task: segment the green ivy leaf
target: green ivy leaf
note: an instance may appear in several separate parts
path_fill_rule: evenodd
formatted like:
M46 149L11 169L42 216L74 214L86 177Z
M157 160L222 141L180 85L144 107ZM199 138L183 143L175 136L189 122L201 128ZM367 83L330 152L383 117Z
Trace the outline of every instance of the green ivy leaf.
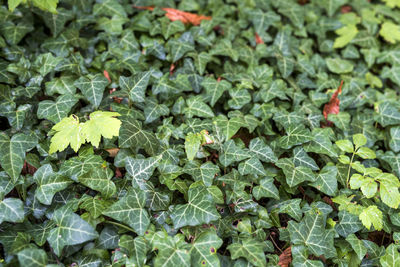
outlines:
M229 82L225 80L217 81L216 79L209 77L208 77L203 80L201 84L202 86L205 90L205 100L207 103L208 101L212 108L221 96L222 96L224 92L229 90L232 86Z
M162 158L159 156L157 157L152 157L144 159L136 159L129 157L128 156L125 160L125 166L128 173L132 176L134 181L144 180L148 180L151 176L158 165L159 161Z
M293 221L289 221L288 227L292 244L297 245L304 245L310 252L316 256L324 255L325 258L330 258L336 255L336 251L333 251L330 249L333 245L334 232L325 229L325 222L324 217L320 210L312 210L307 213L300 223L297 223Z
M46 266L48 259L46 252L44 250L35 248L26 248L26 249L19 251L17 255L20 265L30 267Z
M74 85L79 88L88 101L96 108L98 108L103 97L104 88L105 89L109 82L102 74L96 74L94 75L90 74L88 75L80 78L74 82Z
M149 226L150 222L150 219L147 211L144 209L146 201L146 193L138 189L130 189L125 196L111 206L102 214L128 225L139 235L143 235Z
M326 62L328 68L331 72L339 74L348 73L352 71L354 67L352 63L350 61L337 58L328 58L327 57Z
M290 159L286 158L283 158L277 161L276 165L280 168L281 168L285 175L287 184L291 187L293 187L305 181L315 182L316 178L315 174L314 174L310 168L302 166L297 167L296 168L294 164Z
M47 238L47 240L57 256L60 256L64 247L67 246L80 244L90 240L96 239L98 236L98 234L93 227L79 216L77 214L73 213L67 209L63 210L62 209L54 212L52 216L52 220L56 223L56 227L51 230Z
M32 149L38 143L36 137L20 133L14 135L10 138L4 133L0 131L0 162L2 167L7 173L11 178L13 182L17 181L23 167L25 158L26 152Z
M185 166L183 170L186 173L192 176L192 178L196 181L201 181L205 184L204 185L208 187L212 185L214 178L218 175L220 171L219 167L210 162L209 161L203 164L202 164L197 161L189 161Z
M149 155L155 155L159 149L160 144L154 133L143 129L142 124L138 121L132 116L130 116L121 119L122 123L120 130L118 142L120 148L128 148L132 147L137 148L144 148Z
M72 107L77 103L79 99L72 95L62 95L57 97L56 101L46 100L40 102L38 108L37 115L39 119L48 119L54 123L58 123L64 118L68 115Z
M255 266L262 267L266 266L266 258L264 254L264 244L254 239L248 238L241 241L243 242L238 242L230 244L227 248L230 251L232 259L237 259L241 257L242 257L248 260L247 261Z
M279 138L279 146L285 149L288 149L296 145L299 145L310 141L313 139L310 131L307 129L302 125L292 125L288 126L286 130L287 130L286 135Z
M330 196L335 196L337 192L338 186L337 179L337 175L338 171L336 166L328 166L328 165L323 167L323 168L320 172L316 177L316 181L311 184L310 185L316 188L320 191Z
M111 181L113 174L111 170L107 168L101 167L99 168L95 168L93 169L89 172L82 175L78 177L78 181L88 187L94 190L98 191L106 198L108 198L112 196L116 193L116 188L115 184Z
M278 190L274 184L274 179L270 177L266 177L261 180L259 185L254 187L252 191L252 193L256 200L258 200L262 198L263 197L267 197L276 199L280 199Z
M23 202L19 199L15 198L6 198L1 201L0 202L0 223L5 222L18 223L23 222L25 217L24 208Z
M38 186L35 192L35 196L42 204L49 205L51 204L54 194L60 191L65 189L68 185L72 183L73 181L69 179L54 172L50 164L45 164L40 167L35 173L33 177Z
M359 259L362 260L366 254L367 253L367 249L361 239L360 241L355 234L349 234L351 235L347 236L346 240L351 246L356 253Z
M223 242L214 231L208 230L198 235L196 239L191 248L189 252L191 256L191 262L192 266L220 266L220 261L216 251L220 248Z
M140 103L145 101L145 97L146 89L148 85L151 73L153 72L149 71L148 72L144 72L138 73L130 77L128 77L120 76L119 80L119 84L122 90L126 91L128 93L129 97L133 102L137 102Z
M396 266L396 265L400 259L400 254L398 251L399 245L395 244L390 244L386 249L385 255L383 255L380 259L380 263L382 266L383 267L392 267Z
M188 203L176 205L172 208L171 213L171 218L174 224L174 228L179 228L185 226L194 226L203 224L207 224L220 218L220 216L215 207L213 201L212 196L209 194L204 186L197 186L189 188L188 195Z

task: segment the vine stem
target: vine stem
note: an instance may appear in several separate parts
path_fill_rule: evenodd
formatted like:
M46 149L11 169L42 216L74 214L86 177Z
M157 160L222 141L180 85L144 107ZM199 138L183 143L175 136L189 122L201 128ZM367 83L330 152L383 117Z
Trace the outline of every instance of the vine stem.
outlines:
M135 233L135 231L131 228L122 224L116 222L110 221L104 221L104 223L112 224L125 229L127 230Z
M350 177L351 165L353 161L355 154L355 152L353 152L350 162L348 169L347 177L346 182L347 188L349 188L349 181Z

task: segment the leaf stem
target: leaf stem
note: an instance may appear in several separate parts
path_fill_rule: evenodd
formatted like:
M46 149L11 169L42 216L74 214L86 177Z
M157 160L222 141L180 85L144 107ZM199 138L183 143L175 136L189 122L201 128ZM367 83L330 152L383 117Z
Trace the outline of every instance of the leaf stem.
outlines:
M346 183L347 188L349 188L349 183L350 175L351 167L355 154L355 152L353 152L349 165L348 170L347 176Z
M104 221L104 223L112 224L125 229L126 230L136 233L133 229L127 226L116 222L110 221Z

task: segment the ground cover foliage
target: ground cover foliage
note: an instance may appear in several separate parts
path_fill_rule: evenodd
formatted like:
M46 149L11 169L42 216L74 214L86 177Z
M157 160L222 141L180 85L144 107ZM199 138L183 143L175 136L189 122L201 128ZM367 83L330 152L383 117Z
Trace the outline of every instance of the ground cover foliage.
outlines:
M220 0L144 1L117 0L2 1L0 7L0 266L322 266L398 266L400 233L399 191L400 161L400 2L396 0L375 1L357 0L280 1L264 0Z

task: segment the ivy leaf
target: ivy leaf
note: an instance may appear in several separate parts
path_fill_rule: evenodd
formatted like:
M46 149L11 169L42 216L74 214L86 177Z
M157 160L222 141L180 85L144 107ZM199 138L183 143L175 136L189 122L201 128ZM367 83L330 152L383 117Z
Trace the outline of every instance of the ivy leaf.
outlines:
M340 235L344 237L346 237L351 234L355 233L362 229L362 224L359 219L357 215L355 215L343 210L344 211L339 211L338 215L339 217L339 223L335 225L335 229L338 233Z
M157 256L155 259L154 264L157 266L190 266L190 256L189 252L190 246L184 242L182 238L175 238L171 237L164 233L157 232L152 239L153 249L157 249L159 251Z
M200 96L196 96L198 97L192 97L186 100L187 107L185 107L184 112L188 118L193 118L191 117L196 116L204 118L213 118L214 114L210 107L206 104L203 101Z
M386 22L382 23L379 33L386 41L393 44L400 40L400 26L389 21L384 21Z
M350 24L348 24L334 32L340 36L336 38L334 44L333 43L333 48L342 48L344 47L354 39L358 32L356 25Z
M50 100L45 100L40 102L38 108L37 115L39 119L47 119L53 122L53 123L57 123L61 121L63 118L67 116L73 106L78 102L78 98L72 95L62 95L57 98L55 102Z
M74 181L78 181L78 177L92 170L92 169L101 168L104 161L103 160L99 155L85 155L87 156L73 157L64 162L61 166L59 173L64 176L69 177Z
M150 123L158 119L162 116L167 116L170 112L169 108L164 104L160 104L154 99L146 99L146 105L144 109L145 121L146 124Z
M128 92L130 99L134 102L140 103L145 101L145 97L146 89L148 85L151 73L153 72L149 71L148 72L144 72L138 73L130 77L128 77L120 76L119 80L119 84L122 90L124 90Z
M324 9L325 9L329 17L332 17L338 9L340 7L346 3L346 0L322 0L317 4L319 5Z
M198 186L189 188L188 195L188 204L183 204L175 205L171 210L171 215L170 215L176 229L185 226L194 226L203 224L207 224L220 218L220 216L215 207L213 201L212 196L209 194L204 186Z
M330 196L335 196L337 191L338 186L337 181L337 173L338 171L336 166L328 166L328 165L323 167L323 168L320 172L316 177L316 181L311 184L310 185L316 188L322 192Z
M331 72L339 74L348 73L352 71L354 67L352 63L350 61L337 58L328 58L327 57L326 62L328 68Z
M146 195L143 191L136 189L131 188L123 198L116 202L105 211L102 214L128 225L139 235L143 235L147 229L150 223L150 219L148 214L146 210L144 209L146 201Z
M56 94L65 95L74 95L76 92L76 88L74 85L74 80L75 80L73 76L65 76L67 75L56 78L55 78L50 81L45 83L46 89L46 94L51 96L52 95Z
M295 167L294 163L289 159L287 158L283 158L277 161L276 165L280 168L281 168L285 175L287 184L291 187L293 187L305 181L315 182L316 178L314 174L311 169L303 166Z
M0 223L6 222L17 223L23 222L25 217L24 207L23 203L20 199L14 198L6 198L1 201L0 202Z
M302 166L307 167L313 170L319 170L319 168L314 159L309 156L308 155L303 148L299 146L300 147L296 147L293 151L293 162L295 165L296 166Z
M239 164L238 169L241 175L247 175L249 174L260 175L262 176L266 174L263 166L259 159L256 157L251 157L251 158Z
M265 177L260 181L260 185L254 187L252 193L256 200L258 200L262 198L263 197L267 197L276 199L280 199L278 190L274 184L274 179L271 177Z
M82 175L78 177L78 181L88 187L94 190L98 191L106 198L108 198L112 196L116 193L116 186L111 180L113 174L111 170L107 168L101 167L99 168L95 168L93 169L89 172Z
M389 141L389 145L392 150L397 153L398 152L400 151L400 126L396 126L391 128L390 129L390 135L391 137Z
M152 157L144 159L136 159L129 157L128 156L125 160L125 167L128 172L133 178L133 179L137 181L140 180L147 180L150 178L158 164L161 158L160 156L158 157Z
M201 135L194 133L188 133L188 134L185 138L185 149L188 160L192 161L195 157L200 147L202 142L202 138Z
M396 265L400 259L400 254L398 251L399 245L395 244L390 244L386 249L385 255L383 255L380 259L380 263L382 266L383 267L392 267L396 266Z
M213 78L209 77L208 77L203 80L201 84L202 86L205 90L205 100L207 103L208 101L212 108L225 91L227 91L232 88L232 86L229 82L225 80L221 80L219 81Z
M23 167L25 158L25 153L33 148L37 143L36 137L31 136L21 133L16 134L11 137L11 139L4 133L0 131L0 162L2 167L7 173L11 178L13 182L17 181Z
M102 136L106 138L110 139L115 136L118 136L121 124L120 120L113 117L120 116L120 114L115 112L96 111L90 114L90 120L86 121L82 126L81 132L87 142L90 142L93 146L98 147Z
M109 201L103 199L99 196L98 195L94 197L89 197L89 196L84 199L80 205L80 208L87 210L91 215L94 219L95 218L99 217L102 213L104 211L109 207Z
M90 240L96 239L98 235L91 225L81 218L81 217L67 209L54 211L52 216L52 220L56 223L57 227L52 229L49 234L47 240L57 256L60 256L64 247L67 246L80 244Z
M285 149L288 149L296 145L298 145L311 141L313 138L310 131L307 129L302 125L296 125L290 124L287 128L286 136L283 136L279 138L279 146Z
M230 244L227 248L230 251L232 259L237 259L241 257L242 257L248 260L247 261L255 266L262 267L266 266L266 258L264 254L264 244L256 240L249 238L247 238L240 242Z
M367 253L367 249L362 241L357 238L355 234L349 234L351 235L347 236L346 240L351 246L356 253L359 259L362 260L366 254Z
M218 128L219 128L225 140L229 140L233 135L235 135L240 128L245 125L244 121L239 117L235 117L228 120L225 115L218 115L213 121L214 125Z
M192 266L200 266L204 265L209 266L220 266L220 261L216 251L220 248L223 242L213 230L207 230L199 235L196 239L192 246L190 250L191 260Z
M399 111L392 103L388 102L384 102L379 104L375 110L377 114L375 118L375 120L379 123L384 127L391 125L395 125L400 123L400 113Z
M263 140L260 138L255 138L250 141L249 148L250 152L255 154L256 157L260 160L264 162L271 162L275 163L278 160L271 148L265 144Z
M43 76L47 75L49 73L54 70L57 66L63 59L60 57L54 57L51 53L47 53L45 54L40 54L36 59L34 63L38 68L40 74Z
M201 164L197 161L191 161L186 164L184 168L184 172L192 176L192 178L196 181L201 181L205 184L204 185L208 187L212 185L213 181L214 178L218 175L220 171L219 167L210 162L209 161L203 164Z
M122 125L120 129L119 138L119 148L128 148L132 147L139 148L144 148L148 154L152 155L156 154L159 148L159 142L155 135L151 132L143 129L142 124L131 116L127 116L129 117L121 119Z
M209 52L212 55L228 56L229 57L235 62L237 62L239 58L239 55L237 50L235 49L233 49L231 41L227 39L220 39L213 47Z
M54 172L50 164L46 164L37 169L33 177L38 186L35 192L35 196L42 204L49 205L51 204L54 194L64 189L73 182L73 181Z
M333 245L334 232L325 229L325 222L324 217L320 210L312 210L306 214L300 223L297 223L293 221L289 221L288 227L292 244L297 245L304 245L310 252L316 256L324 255L327 259L336 255L336 251L333 251L330 249Z
M46 252L44 250L35 248L26 248L26 249L19 251L17 255L18 256L18 260L21 266L34 267L42 266L46 266L48 259Z
M98 108L103 97L104 88L105 89L109 82L102 74L90 74L88 75L80 78L74 82L74 85L79 88L87 100L96 108Z
M224 143L222 152L220 153L219 160L221 164L225 167L229 166L230 165L234 162L238 162L251 157L250 153L247 151L236 146L235 142L233 140L229 140Z
M28 33L34 30L34 28L31 23L24 21L18 22L20 23L15 24L9 20L2 22L2 24L0 28L0 31L3 35L6 40L12 45L17 45L22 39Z

